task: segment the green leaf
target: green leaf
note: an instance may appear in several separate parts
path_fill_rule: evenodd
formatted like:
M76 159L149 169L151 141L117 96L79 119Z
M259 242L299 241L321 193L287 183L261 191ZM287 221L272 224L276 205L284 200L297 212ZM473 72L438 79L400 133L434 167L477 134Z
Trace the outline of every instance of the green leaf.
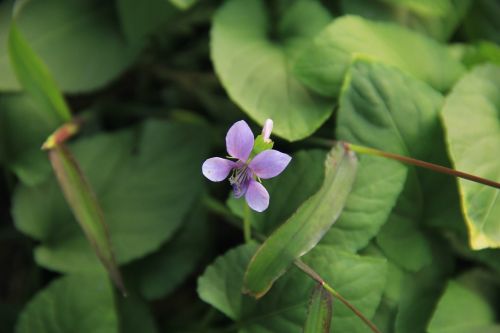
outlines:
M136 296L130 295L127 297L117 297L116 300L120 323L120 333L135 333L139 332L144 333L157 333L158 331L153 317L146 303Z
M441 95L425 84L395 69L385 65L357 59L353 64L347 77L341 94L337 133L338 137L347 141L403 155L424 159L428 159L440 138L440 127L438 113L442 103ZM431 261L429 243L418 224L423 217L422 175L416 173L413 168L409 168L409 173L402 193L387 222L377 236L377 241L388 257L407 269L416 271ZM408 168L400 164L399 168Z
M169 242L165 243L159 250L151 255L131 264L124 269L124 276L133 275L132 279L137 286L138 290L145 298L150 300L161 298L170 293L183 282L196 268L209 249L211 239L210 226L207 219L206 212L199 203L192 210L183 223L181 227Z
M332 298L331 294L327 291L320 285L315 287L311 296L308 312L304 329L304 333L318 333L323 332L329 333L332 319Z
M254 243L233 249L217 259L198 280L198 293L203 300L218 309L236 322L240 333L283 332L296 333L302 332L307 313L307 304L314 281L296 268L291 268L289 272L277 282L273 289L264 297L257 301L241 293L245 269L257 247ZM385 283L386 267L385 260L371 257L363 257L336 249L332 247L320 245L304 257L304 261L318 272L322 277L366 316L371 319L380 301L381 295ZM367 333L367 328L353 313L337 300L334 300L335 315L332 322L332 332Z
M338 220L324 236L320 243L338 247L350 251L356 251L366 246L371 238L375 236L381 227L386 221L405 183L407 168L397 162L370 156L360 156L356 178L344 208ZM270 194L270 204L265 214L251 212L250 217L252 227L263 234L268 235L295 212L303 202L311 196L319 189L324 178L324 166L322 162L325 156L324 151L311 150L299 152L293 155L292 162L280 176L266 181L264 185ZM227 204L234 213L243 218L243 210L245 203L243 199L235 199L231 193Z
M13 1L4 1L0 3L0 91L3 90L15 89L16 90L20 89L18 81L14 72L11 67L8 52L8 40L11 22L12 9L12 5Z
M169 4L167 0L144 0L139 2L134 0L117 0L117 7L120 17L120 22L127 38L131 43L144 42L144 39L150 36L158 29L169 22L178 12Z
M475 0L469 14L466 18L464 24L465 32L468 38L474 40L489 40L496 43L500 43L500 22L498 18L500 14L500 4L498 1L490 0Z
M65 276L54 281L49 286L37 293L34 297L26 306L19 318L16 329L16 333L29 333L33 332L42 333L68 332L81 333L93 332L98 333L119 333L117 314L115 310L113 290L105 274L80 274Z
M1 143L4 147L5 163L20 179L24 183L31 186L38 184L45 179L52 171L45 152L40 149L46 138L57 128L60 123L60 119L58 115L53 112L41 112L32 98L24 94L18 94L14 95L0 95L0 139Z
M494 313L488 303L477 294L471 290L454 281L450 281L446 289L437 306L434 314L428 328L428 333L474 333L485 332L488 326L492 325L494 321Z
M456 169L496 181L500 181L500 164L498 160L498 153L500 149L500 98L497 93L500 87L500 66L485 65L477 68L463 77L455 87L446 100L442 115L450 156ZM500 190L461 179L458 181L462 206L469 232L470 245L474 249L481 249L489 247L500 247Z
M202 189L201 163L207 152L207 141L199 141L199 137L209 136L205 126L169 122L149 121L136 129L100 135L78 141L71 148L88 180L94 189L103 210L118 263L125 263L154 251L174 235ZM13 214L17 229L42 242L35 250L35 258L40 265L55 270L65 272L78 272L96 269L98 262L66 205L54 180L50 180L36 187L18 186L14 197Z
M36 54L27 43L14 22L12 22L8 43L10 60L18 79L24 88L32 97L40 110L46 113L53 113L58 115L60 123L66 122L71 119L71 113L60 91L44 63L40 60Z
M135 59L138 52L136 47L127 45L120 31L113 2L78 0L69 1L61 0L46 0L42 1L30 1L23 5L16 17L16 24L25 38L27 43L46 65L61 89L66 92L80 92L94 90L102 87L118 77ZM18 90L19 86L15 81L4 54L0 54L0 90ZM1 10L9 12L9 6L5 5ZM4 12L2 16L6 17L10 14Z
M324 235L336 221L341 213L351 189L355 178L357 166L357 159L353 154L345 150L341 145L337 145L330 152L325 160L325 178L321 187L315 194L301 205L294 215L269 236L254 256L246 271L244 287L246 292L258 298L262 297L279 277L283 275L292 263L316 246Z
M169 0L170 2L178 8L184 10L186 10L193 6L193 5L197 3L198 0ZM166 0L162 0L164 1Z
M313 133L332 113L334 101L317 95L309 90L296 80L291 72L290 62L309 40L313 36L330 21L329 13L315 1L298 0L288 7L278 22L270 21L262 0L235 0L226 2L215 15L211 34L211 55L217 74L232 100L242 108L247 114L261 125L270 117L274 120L274 133L290 141L295 141L306 137ZM274 41L268 36L274 28L279 41ZM302 22L309 22L306 26Z
M447 41L459 25L466 14L471 4L471 0L408 0L404 1L396 0L342 0L342 7L345 13L359 15L371 19L396 22L413 30L420 32L440 41Z
M405 184L407 173L407 168L396 162L370 156L360 156L356 178L341 215L338 220L322 239L320 244L326 244L354 252L365 247L371 239L375 237L388 218ZM339 118L338 131L345 126L351 125L344 122L343 118Z
M340 91L341 85L347 70L352 61L352 57L361 55L396 67L429 84L436 89L442 91L448 90L463 72L463 67L459 62L452 58L447 49L433 40L395 24L390 23L370 21L356 16L344 16L337 19L318 34L311 45L303 51L294 64L294 71L301 81L314 90L326 96L336 96Z

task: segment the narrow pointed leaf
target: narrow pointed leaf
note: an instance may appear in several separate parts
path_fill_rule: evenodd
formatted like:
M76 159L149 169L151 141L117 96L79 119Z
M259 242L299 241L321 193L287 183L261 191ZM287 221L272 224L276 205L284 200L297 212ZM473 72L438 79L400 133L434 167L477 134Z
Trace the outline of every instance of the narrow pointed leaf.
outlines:
M48 69L27 43L14 22L11 26L8 42L10 60L18 79L24 88L33 98L38 107L44 112L57 114L61 122L69 121L71 117L70 111L55 81L50 74Z
M71 152L63 145L57 145L49 151L49 157L63 193L72 211L97 255L115 283L124 293L125 291L121 276L114 257L108 232L104 219L103 214L96 197L92 189L86 180Z
M320 284L314 288L313 293L312 293L305 325L304 329L304 333L329 333L332 319L332 297Z
M264 242L250 262L245 275L244 291L258 298L264 295L271 287L275 280L285 273L294 260L302 256L308 252L316 245L335 222L341 213L355 178L357 166L357 159L352 153L347 151L341 146L337 145L331 151L325 161L325 179L319 191L301 205L295 214L280 227Z
M500 181L500 162L498 157L500 150L500 98L498 94L500 87L500 66L486 65L477 68L462 78L447 98L442 114L450 156L456 169L471 173L495 181ZM470 245L474 249L481 249L489 247L500 248L500 190L465 180L458 179L462 208L469 232Z

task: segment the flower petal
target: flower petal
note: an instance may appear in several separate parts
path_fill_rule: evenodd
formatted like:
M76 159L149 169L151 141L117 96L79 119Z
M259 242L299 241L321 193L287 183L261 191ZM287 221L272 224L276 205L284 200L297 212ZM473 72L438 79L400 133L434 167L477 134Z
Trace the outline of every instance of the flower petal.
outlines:
M262 179L266 179L274 177L280 174L287 166L291 160L290 156L273 149L269 149L264 151L260 153L250 162L249 166L256 175Z
M241 120L232 125L228 132L226 136L226 143L227 151L230 156L237 158L242 161L246 162L253 148L254 142L254 136L249 126L245 121Z
M204 176L210 180L215 182L219 182L225 179L229 174L231 170L237 166L235 162L225 159L217 157L213 157L215 158L210 158L205 161L202 166L202 172Z
M261 212L267 209L269 205L269 195L267 191L263 185L255 180L250 180L248 187L245 197L246 201L250 207L252 209L258 212Z

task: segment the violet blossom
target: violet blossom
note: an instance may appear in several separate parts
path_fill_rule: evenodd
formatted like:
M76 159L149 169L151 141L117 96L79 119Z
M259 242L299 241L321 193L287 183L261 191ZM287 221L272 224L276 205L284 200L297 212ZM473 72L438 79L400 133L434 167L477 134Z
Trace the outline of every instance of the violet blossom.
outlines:
M230 157L236 161L217 157L209 158L203 163L202 170L205 177L214 182L220 182L227 178L230 173L229 181L233 188L234 196L237 198L244 196L250 208L256 211L261 212L267 209L269 204L269 195L265 187L261 184L260 179L267 179L272 178L278 175L284 170L291 160L290 156L273 149L267 149L252 156L255 141L254 136L250 128L246 122L242 120L232 125L226 136L226 147ZM271 142L269 138L273 124L270 118L265 124L263 131L263 140L268 143Z

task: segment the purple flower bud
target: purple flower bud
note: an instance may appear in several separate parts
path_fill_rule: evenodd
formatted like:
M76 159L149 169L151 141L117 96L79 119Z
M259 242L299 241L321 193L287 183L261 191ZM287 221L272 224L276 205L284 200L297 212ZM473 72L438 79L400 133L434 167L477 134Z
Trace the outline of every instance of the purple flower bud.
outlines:
M238 161L237 162L221 158L215 157L207 159L203 164L202 171L205 177L212 181L222 181L231 173L229 180L233 188L234 195L238 198L244 196L246 201L251 208L256 211L261 212L267 209L269 204L269 195L267 191L260 182L260 178L267 179L277 176L285 169L291 160L290 156L276 150L270 149L263 151L252 159L250 157L254 142L254 137L248 125L245 121L242 120L235 123L229 130L226 136L226 142L227 150L230 156ZM269 140L273 125L272 119L268 119L264 125L263 134L264 140Z
M264 142L268 143L272 142L270 138L271 133L273 128L273 123L272 119L267 119L265 122L262 132L262 137Z

